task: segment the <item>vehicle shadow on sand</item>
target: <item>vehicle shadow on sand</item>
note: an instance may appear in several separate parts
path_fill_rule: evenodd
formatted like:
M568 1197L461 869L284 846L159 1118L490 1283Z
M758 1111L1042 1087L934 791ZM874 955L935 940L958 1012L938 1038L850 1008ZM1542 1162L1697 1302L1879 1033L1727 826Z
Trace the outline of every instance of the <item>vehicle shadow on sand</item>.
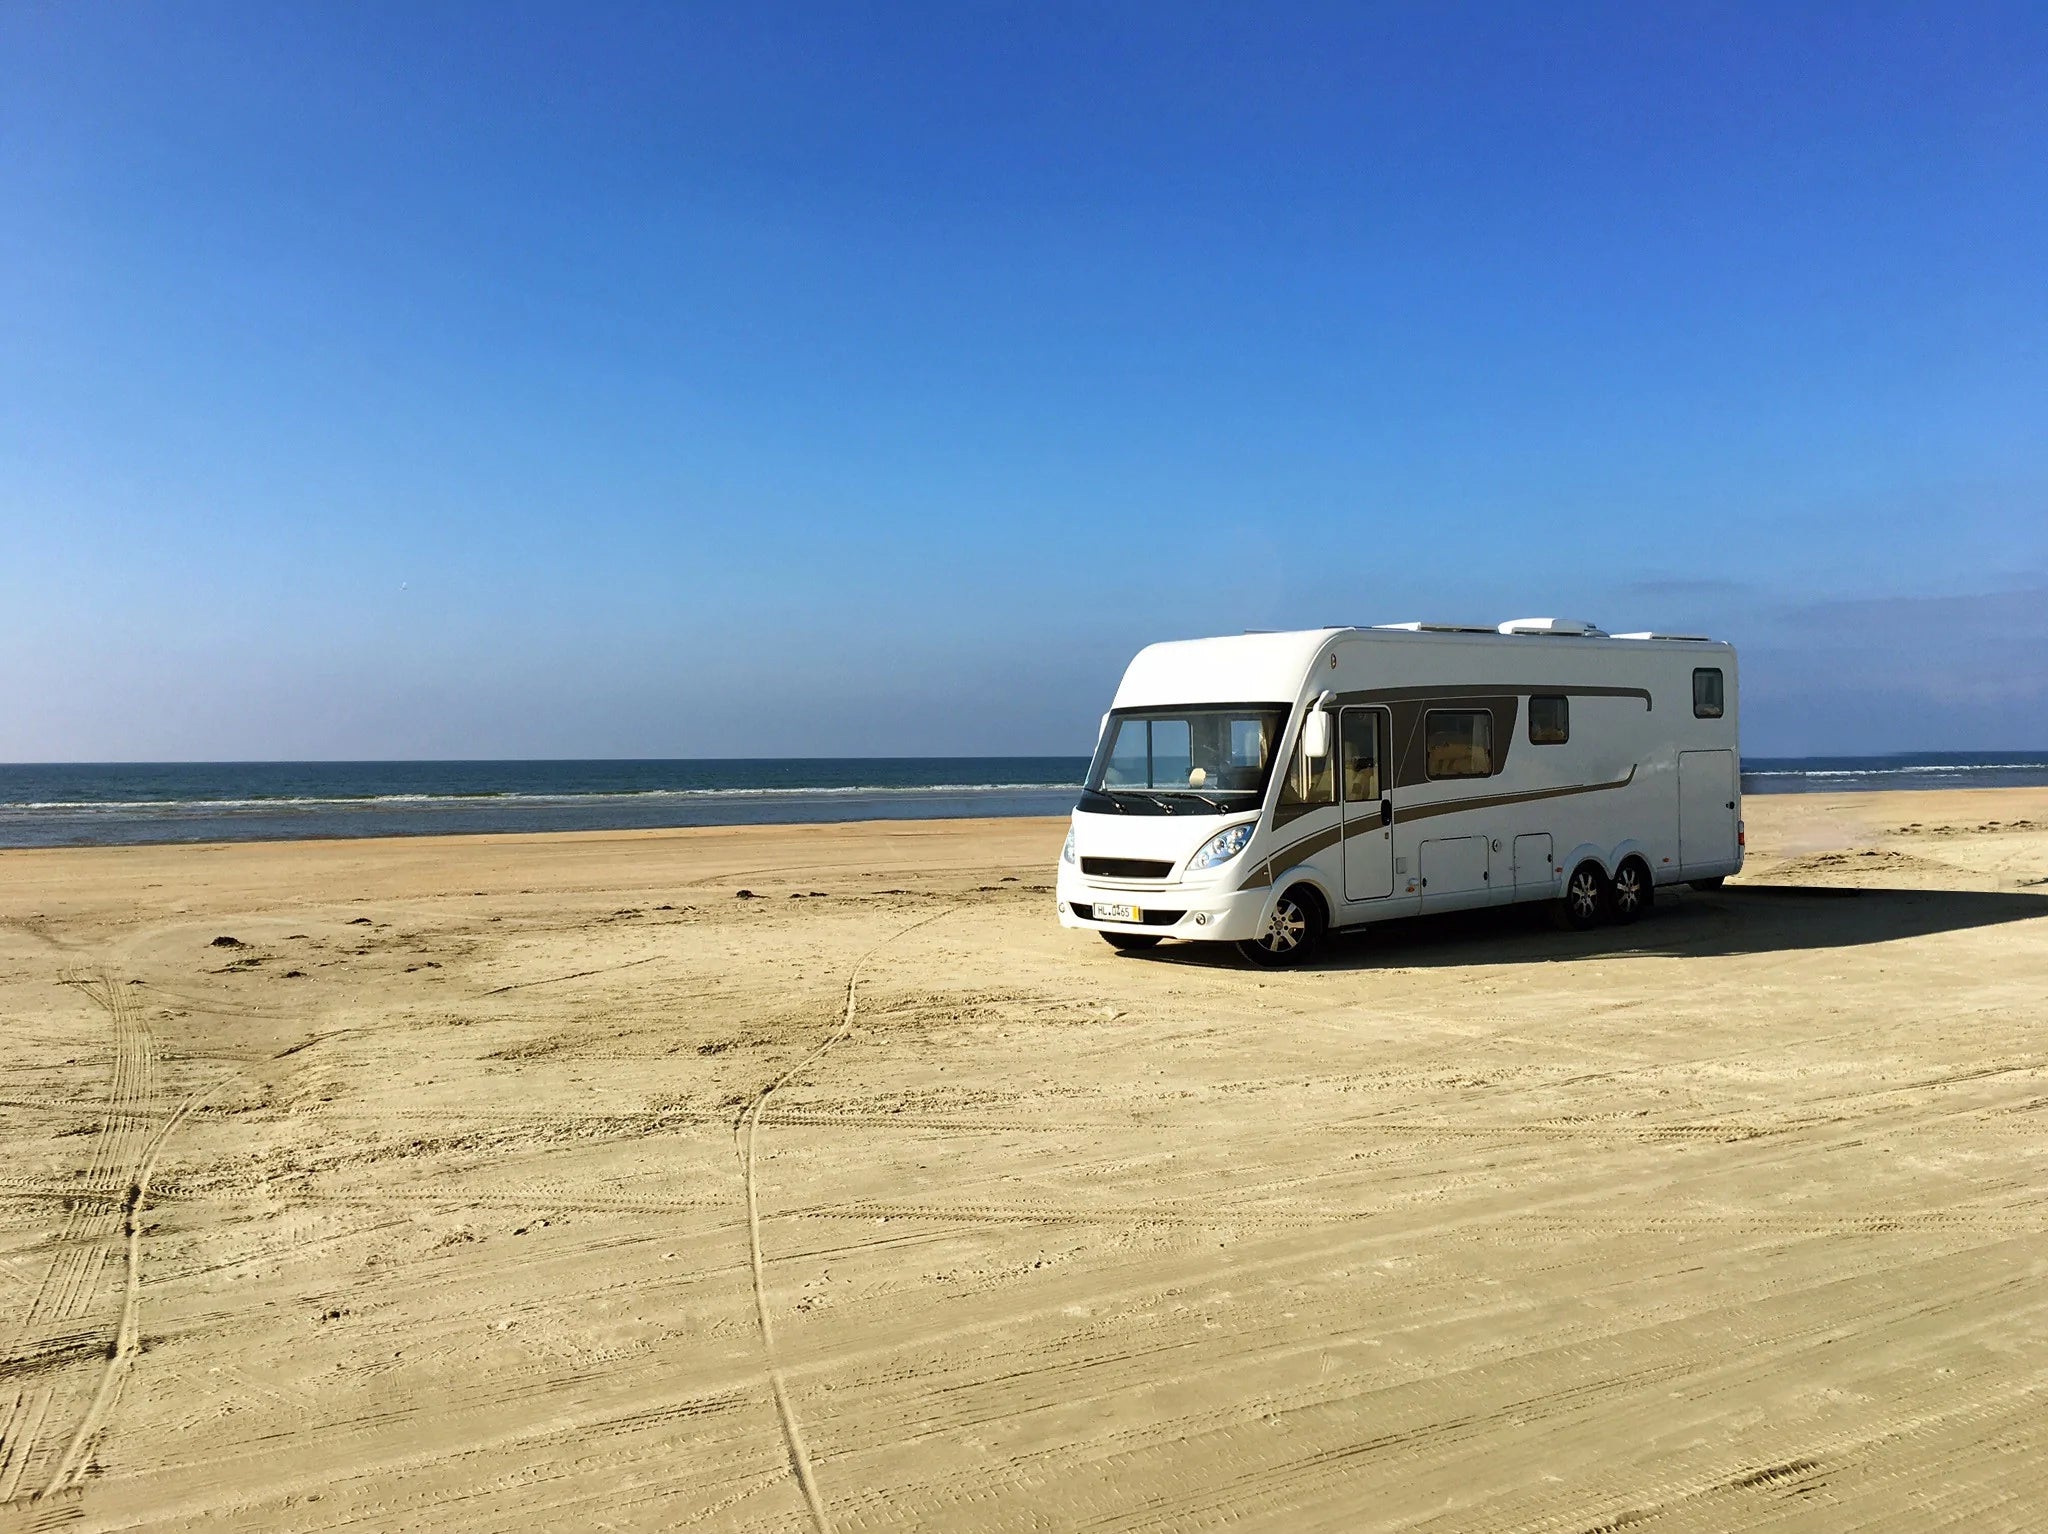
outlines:
M2048 896L2029 893L1763 884L1748 884L1711 892L1667 891L1649 915L1631 926L1607 926L1584 932L1558 930L1548 906L1532 905L1408 918L1334 935L1312 968L1330 970L1526 963L1643 956L1708 957L1851 947L2048 917ZM1143 961L1233 967L1243 963L1229 946L1184 942L1129 956Z

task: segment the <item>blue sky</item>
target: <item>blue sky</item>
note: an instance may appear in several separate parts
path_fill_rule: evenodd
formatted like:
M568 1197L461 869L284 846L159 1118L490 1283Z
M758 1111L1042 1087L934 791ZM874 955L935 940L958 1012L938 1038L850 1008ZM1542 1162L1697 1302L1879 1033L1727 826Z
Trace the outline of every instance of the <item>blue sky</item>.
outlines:
M1705 628L1743 647L1746 746L1754 754L2048 746L2048 17L2036 6L911 6L18 5L0 19L0 760L1083 752L1124 660L1148 640L1261 627L1565 613L1623 627Z

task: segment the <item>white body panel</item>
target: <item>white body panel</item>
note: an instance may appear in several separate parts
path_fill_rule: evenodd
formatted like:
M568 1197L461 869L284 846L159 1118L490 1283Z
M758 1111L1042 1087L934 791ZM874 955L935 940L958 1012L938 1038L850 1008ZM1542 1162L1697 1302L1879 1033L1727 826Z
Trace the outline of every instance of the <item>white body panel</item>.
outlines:
M1190 876L1187 861L1216 832L1253 815L1073 813L1074 862L1062 860L1058 881L1059 916L1064 925L1183 938L1241 940L1263 933L1276 894L1299 881L1314 886L1336 928L1435 911L1557 897L1568 872L1590 859L1609 877L1628 856L1639 856L1658 884L1725 876L1741 868L1737 670L1733 648L1719 642L1533 632L1507 634L1368 629L1335 629L1160 644L1139 652L1116 693L1115 709L1140 709L1204 703L1276 703L1292 707L1250 844L1221 867ZM1332 738L1344 708L1381 710L1385 801L1282 806L1280 790L1308 711L1319 705L1332 711ZM1482 776L1432 777L1428 715L1442 710L1490 715L1491 771ZM1565 697L1569 732L1561 744L1531 740L1530 697ZM1084 872L1083 860L1142 859L1172 865L1165 877L1129 880ZM1721 672L1721 716L1699 718L1694 707L1694 671ZM1152 916L1142 924L1091 919L1096 903L1131 905Z

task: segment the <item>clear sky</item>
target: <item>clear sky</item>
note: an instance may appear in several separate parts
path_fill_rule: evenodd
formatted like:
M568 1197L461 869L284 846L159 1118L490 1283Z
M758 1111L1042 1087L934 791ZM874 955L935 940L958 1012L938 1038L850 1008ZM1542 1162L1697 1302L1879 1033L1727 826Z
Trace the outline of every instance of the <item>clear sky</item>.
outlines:
M2048 11L2037 5L751 5L11 3L0 29L0 760L1085 752L1121 665L1146 641L1259 627L1554 614L1711 632L1743 647L1746 749L1758 754L2048 746Z

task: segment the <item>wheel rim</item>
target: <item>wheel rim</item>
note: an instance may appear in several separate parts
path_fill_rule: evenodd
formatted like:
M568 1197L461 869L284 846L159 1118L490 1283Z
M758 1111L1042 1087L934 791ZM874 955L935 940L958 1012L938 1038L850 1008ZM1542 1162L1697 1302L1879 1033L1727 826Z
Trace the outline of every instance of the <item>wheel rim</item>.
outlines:
M1572 878L1569 893L1570 904L1574 914L1583 919L1590 919L1597 913L1599 902L1599 887L1596 879L1590 870L1582 870Z
M1615 882L1615 897L1617 905L1624 914L1633 914L1640 906L1642 899L1641 874L1631 865L1623 868L1617 875Z
M1276 908L1269 929L1261 941L1265 948L1276 954L1291 952L1302 942L1307 926L1306 918L1299 905L1293 901L1283 900Z

